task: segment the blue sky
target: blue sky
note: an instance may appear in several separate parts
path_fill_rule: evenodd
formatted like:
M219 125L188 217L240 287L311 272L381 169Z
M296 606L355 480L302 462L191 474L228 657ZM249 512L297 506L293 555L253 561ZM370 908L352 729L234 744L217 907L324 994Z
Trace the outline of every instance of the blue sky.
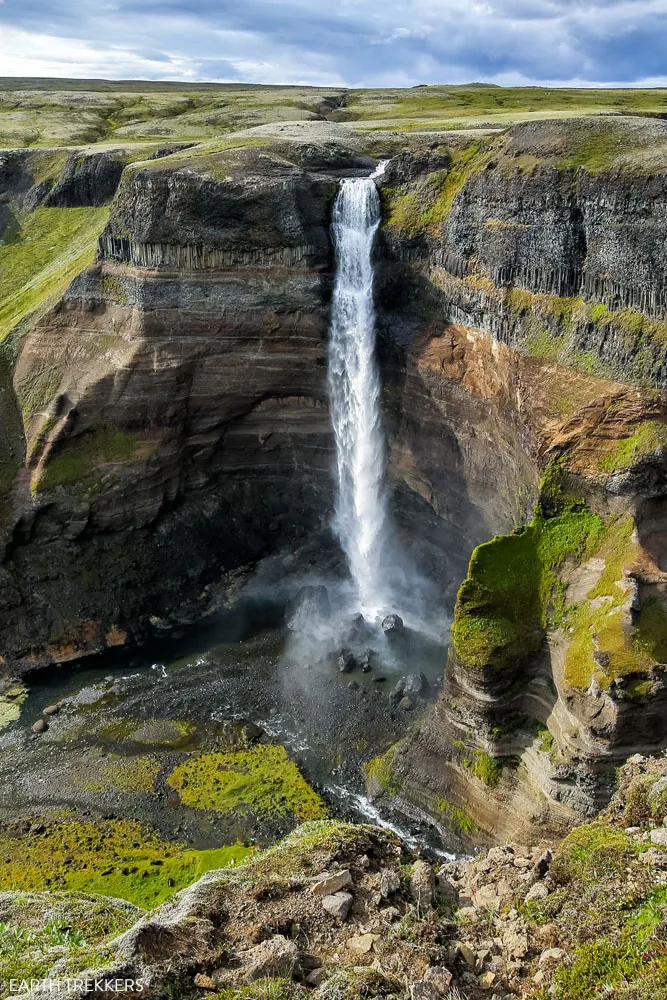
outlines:
M0 0L0 75L236 81L344 86L408 86L420 83L458 83L482 80L503 84L667 85L667 0L361 0L341 0L324 4L315 0L69 0Z

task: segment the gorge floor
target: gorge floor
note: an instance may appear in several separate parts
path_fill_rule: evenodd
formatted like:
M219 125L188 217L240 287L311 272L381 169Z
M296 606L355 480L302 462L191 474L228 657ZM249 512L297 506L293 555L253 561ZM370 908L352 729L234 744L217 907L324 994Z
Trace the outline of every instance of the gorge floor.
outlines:
M201 851L239 844L266 846L286 833L296 822L328 812L338 818L378 821L379 813L364 796L361 765L401 737L418 714L426 710L431 696L412 700L411 709L400 708L391 697L398 677L410 670L375 666L372 672L341 673L335 662L307 667L284 656L290 634L276 628L225 641L211 629L179 640L160 639L130 659L85 665L32 679L18 718L0 731L0 817L11 836L29 836L31 827L60 821L64 811L87 822L108 821L148 823L158 837ZM444 655L442 648L429 644L426 671L433 696ZM220 794L220 771L251 775L243 788L234 787L232 799ZM384 820L401 829L410 823L387 815ZM39 719L48 720L45 732L32 732ZM442 848L425 828L424 840ZM55 715L42 714L53 705L60 706Z

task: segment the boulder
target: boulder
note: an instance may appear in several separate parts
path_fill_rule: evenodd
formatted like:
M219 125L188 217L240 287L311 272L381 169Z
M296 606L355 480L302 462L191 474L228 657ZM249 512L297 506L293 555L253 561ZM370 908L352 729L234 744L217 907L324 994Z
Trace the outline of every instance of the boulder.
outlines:
M425 980L420 980L410 985L410 996L411 1000L441 1000L441 995L437 988L431 983Z
M350 910L353 900L352 896L349 892L340 891L330 895L324 896L322 900L322 907L324 911L340 922L344 922Z
M368 954L373 948L375 941L379 940L379 935L370 933L354 936L348 939L346 943L348 949L359 954Z
M663 848L667 848L667 828L661 827L652 830L650 834L651 843Z
M417 860L413 866L410 881L410 890L413 898L419 907L426 909L431 908L433 904L435 891L435 876L434 871L430 864L422 860Z
M387 899L397 891L400 887L400 876L399 872L393 869L383 869L380 874L380 892L382 898Z
M406 695L413 695L422 696L428 693L429 685L427 678L422 672L409 674L405 680L404 691L402 692Z
M296 944L282 935L276 935L272 938L263 942L248 950L237 954L237 958L241 963L241 977L244 982L248 982L269 977L286 978L292 978L298 966L298 950Z
M452 982L453 976L451 972L444 966L429 966L424 973L424 980L433 985L441 996L445 996L449 990Z
M332 895L352 885L352 878L349 870L345 869L338 872L327 875L319 879L312 885L310 890L313 895L324 896Z
M340 672L347 673L351 672L357 668L357 662L356 658L352 652L348 650L343 650L339 655L337 659L338 668Z
M390 636L395 636L402 635L404 631L404 623L400 616L396 614L390 614L382 619L381 626L384 633Z
M43 718L36 721L31 727L31 731L36 734L41 734L47 731L48 727L48 723Z
M540 969L552 969L563 963L567 956L567 954L562 948L554 947L544 951L540 956L538 964Z

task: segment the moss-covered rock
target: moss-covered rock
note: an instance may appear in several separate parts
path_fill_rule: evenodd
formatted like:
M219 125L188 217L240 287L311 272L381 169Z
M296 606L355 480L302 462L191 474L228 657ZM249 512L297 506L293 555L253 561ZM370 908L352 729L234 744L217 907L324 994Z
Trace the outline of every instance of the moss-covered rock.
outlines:
M249 748L194 754L173 770L167 782L179 795L183 804L202 809L210 809L222 812L238 811L281 816L293 816L299 822L323 817L326 812L324 804L318 795L312 790L282 746L260 744Z

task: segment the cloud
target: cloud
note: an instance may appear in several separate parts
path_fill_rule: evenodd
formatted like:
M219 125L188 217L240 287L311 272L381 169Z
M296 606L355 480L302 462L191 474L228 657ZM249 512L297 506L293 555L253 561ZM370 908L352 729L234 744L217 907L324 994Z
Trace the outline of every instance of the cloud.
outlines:
M667 78L667 0L367 0L338 0L325 8L310 0L127 0L91 0L0 0L0 63L3 75L20 75L237 81L345 86L406 86L422 83L458 83L481 79L501 83L635 85L647 81L664 83Z

